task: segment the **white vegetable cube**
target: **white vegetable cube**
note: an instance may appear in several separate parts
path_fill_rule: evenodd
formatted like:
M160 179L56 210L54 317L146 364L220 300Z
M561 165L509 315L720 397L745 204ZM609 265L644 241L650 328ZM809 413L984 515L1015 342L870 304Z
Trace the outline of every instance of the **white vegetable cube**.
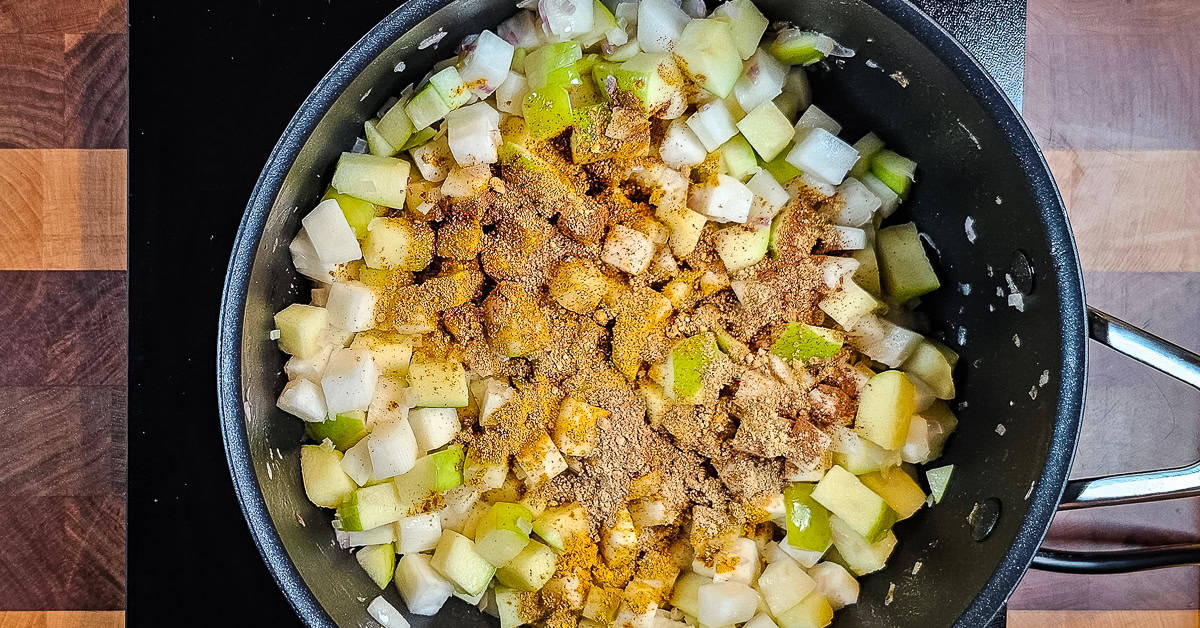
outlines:
M799 603L815 588L816 584L810 576L793 560L775 562L767 566L759 578L757 586L772 614L777 616Z
M717 231L713 240L714 247L726 268L730 273L752 266L764 258L769 248L770 232L770 226L752 229L739 225L735 225ZM742 290L746 285L742 282L738 282L742 287L730 283L730 287L741 297Z
M628 507L631 516L636 526L643 528L650 526L664 525L671 522L672 514L668 509L666 503L661 500L645 498L631 502Z
M446 504L437 514L439 519L441 529L449 529L465 534L464 530L466 522L475 514L477 505L484 505L480 500L481 493L470 486L461 485L443 493Z
M495 567L476 551L474 542L462 535L450 530L444 530L434 552L431 566L459 588L472 595L479 593L485 589L495 573Z
M495 97L497 109L502 112L520 116L523 116L523 102L529 90L527 79L523 75L509 71L507 77L495 91Z
M565 460L546 431L539 429L517 452L515 458L516 463L525 476L525 483L530 486L537 486L543 484L567 469L567 465Z
M860 262L854 258L834 256L827 256L820 260L819 265L822 272L823 281L826 286L831 289L837 289L842 283L843 279L852 277L860 266Z
M329 323L336 327L344 330L357 332L370 329L374 324L377 295L371 288L360 282L354 281L338 281L331 286L326 307L329 313Z
M406 375L411 361L413 342L408 337L389 334L357 334L351 344L350 348L363 348L369 350L375 361L377 367L381 373L402 376Z
M742 119L737 122L737 128L750 144L762 160L771 161L784 150L790 141L791 126L789 120L772 101L767 101L747 113Z
M789 68L764 49L759 48L744 64L742 73L734 87L734 96L744 111L750 111L762 104L772 100L782 92Z
M390 375L382 375L377 378L371 402L367 410L367 427L373 430L376 425L391 423L407 419L410 405L405 379Z
M284 370L289 380L300 379L306 379L316 383L320 382L333 349L331 345L321 345L315 353L308 357L304 358L293 356L285 363Z
M777 628L777 624L773 621L769 615L764 612L760 612L747 623L743 624L742 628Z
M654 256L655 247L653 242L644 234L638 231L622 225L616 225L609 232L604 243L601 256L602 261L625 272L635 275L647 271Z
M278 344L281 351L302 358L310 357L318 353L323 345L321 336L328 323L328 311L324 308L298 304L292 304L274 315L273 322L279 331Z
M430 263L433 253L433 233L425 223L415 223L402 218L375 217L367 225L368 233L363 243L363 259L369 268L384 269L422 270Z
M642 0L637 7L637 41L643 51L650 52L665 52L669 51L691 18L670 0Z
M848 342L872 359L894 368L898 367L916 349L923 339L920 334L896 325L878 316L861 316L848 329Z
M785 188L777 182L773 175L764 169L755 174L745 185L753 195L753 199L748 217L745 224L752 228L768 227L772 220L789 200L790 196Z
M737 134L738 130L732 116L724 102L720 100L715 100L699 107L696 112L687 118L686 123L697 136L708 152L713 151Z
M760 599L758 593L745 584L737 582L714 583L700 585L698 592L699 607L697 618L701 624L709 626L724 626L748 621L756 614Z
M415 408L408 413L409 422L416 438L419 449L427 452L438 448L450 442L459 431L460 425L457 410L453 408Z
M501 23L497 28L497 35L501 38L518 48L534 48L544 41L545 36L538 18L533 11L521 10L517 14Z
M327 365L325 374L321 381L329 413L336 414L353 410L366 410L371 403L378 375L374 362L369 352L364 350L341 348L333 352Z
M744 184L735 178L724 174L718 174L716 184L692 186L688 200L688 206L693 210L717 222L729 222L744 223L748 219L753 199L753 192Z
M539 12L544 24L552 35L563 38L571 38L588 33L592 29L593 21L593 5L592 0L558 0L554 2L543 3L539 5Z
M480 33L466 57L460 76L472 93L481 98L485 98L496 90L507 79L515 49L514 45L486 29Z
M336 264L322 260L317 253L315 247L306 230L302 228L289 245L289 250L294 266L299 273L314 280L327 283L332 281Z
M866 237L866 233L863 229L855 227L849 227L841 225L834 225L831 231L831 235L824 243L825 247L830 250L839 250L843 251L860 250L866 247L867 242Z
M372 478L372 472L368 442L368 438L364 438L356 444L345 451L341 464L343 471L359 486L365 486Z
M422 177L426 180L433 182L440 182L444 180L455 163L446 134L440 134L425 144L409 150L413 161Z
M482 426L487 427L491 425L491 418L495 411L516 397L516 391L507 382L493 378L486 378L482 380L475 380L470 385L470 391L478 410L478 423Z
M402 555L412 554L432 550L436 547L442 533L441 520L438 513L428 513L402 518L394 523L394 531L397 542L397 552Z
M758 547L756 542L752 539L744 537L739 537L729 541L723 546L721 558L712 576L714 582L737 582L749 585L753 583L759 574L760 565Z
M842 125L815 105L810 105L805 110L798 120L795 126L795 131L797 138L815 128L821 128L834 135L840 134Z
M499 122L499 114L487 102L479 102L454 111L447 115L447 139L450 150L456 162L462 166L470 166L494 163L498 160L497 147L500 141Z
M858 158L858 153L853 147L823 128L814 128L806 133L802 138L798 138L794 146L785 158L786 161L802 171L816 175L828 183L836 185L843 180Z
M322 422L327 419L328 413L323 393L320 387L315 383L307 379L296 379L288 382L280 394L277 401L277 407L307 422Z
M372 474L375 479L386 479L405 473L413 467L419 455L415 438L407 420L402 420L389 423L377 425L367 439L372 468Z
M810 568L808 574L814 582L817 591L827 599L831 607L835 610L857 603L860 590L860 585L856 578L840 565L832 562L823 562Z
M401 612L393 606L383 596L377 596L367 605L367 611L369 615L385 628L409 628L410 625Z
M819 550L807 550L795 547L786 542L779 544L780 550L788 556L802 567L808 568L820 561L828 550L828 545L825 549Z
M413 362L410 366L408 376L410 391L410 402L416 407L463 407L467 405L469 397L465 370L461 362L449 361L445 362Z
M842 182L837 188L834 196L836 204L836 213L833 218L836 224L851 227L860 227L871 220L875 211L881 207L881 199L857 179L850 177Z
M636 558L638 535L631 515L626 507L620 507L613 516L613 523L602 530L601 543L601 552L607 564L611 567L626 564Z
M769 25L769 21L758 9L751 0L734 0L720 4L712 12L712 17L726 20L730 25L735 44L742 59L750 58L756 50L764 33Z
M432 567L430 555L412 553L402 556L397 565L395 576L395 584L409 611L414 614L429 616L435 615L454 591L454 585Z
M410 168L410 164L404 159L367 154L347 153L341 154L332 179L332 185L340 192L357 198L388 207L397 208L404 207Z
M345 531L335 528L335 538L342 549L390 543L396 541L394 524L385 524L374 528L363 531Z
M478 456L475 449L471 448L466 453L463 472L464 481L466 485L478 490L488 490L498 488L502 486L508 473L508 467L507 460L501 461L495 461L483 459Z
M686 166L693 166L703 162L707 156L708 152L703 144L692 129L682 119L676 119L671 122L667 129L659 150L660 156L665 164L672 168L680 168Z
M598 420L609 415L608 411L591 405L572 397L567 397L561 404L559 413L553 428L553 442L564 455L583 457L589 456L596 444L598 438L597 425Z
M349 224L337 201L333 199L326 199L320 203L308 214L301 221L318 257L322 262L330 264L340 264L359 259L363 256L353 228Z
M873 174L868 172L862 176L861 180L864 186L879 198L880 202L879 210L881 217L886 218L890 216L897 208L900 202L900 196L886 184Z

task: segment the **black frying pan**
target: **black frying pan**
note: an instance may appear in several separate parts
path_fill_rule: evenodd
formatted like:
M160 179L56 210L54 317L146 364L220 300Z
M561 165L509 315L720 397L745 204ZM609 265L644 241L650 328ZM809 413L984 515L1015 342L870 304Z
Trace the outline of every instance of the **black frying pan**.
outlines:
M922 304L936 334L959 350L959 426L943 460L957 465L946 499L896 527L901 542L887 569L864 579L860 602L838 614L838 625L985 625L996 616L1030 564L1067 571L1116 571L1200 561L1200 548L1192 546L1103 555L1037 551L1060 500L1071 507L1200 494L1200 465L1173 471L1067 483L1082 416L1088 336L1200 387L1200 358L1085 307L1079 262L1064 207L1039 149L1009 102L969 54L925 14L900 0L759 0L767 16L821 30L857 52L857 56L812 75L816 103L845 124L847 138L872 130L919 163L919 182L899 219L913 219L935 244L936 265L946 288ZM289 125L262 172L244 216L227 275L219 336L218 387L229 466L252 534L270 570L301 618L310 625L373 625L364 607L378 592L348 552L333 547L328 513L311 505L303 494L296 454L304 436L301 423L275 409L284 357L268 338L273 313L296 300L307 282L292 270L286 244L297 231L300 217L319 200L338 154L351 143L384 100L449 53L463 36L495 25L514 11L509 0L411 0L370 31L320 82ZM415 626L483 626L490 619L454 598L436 618L411 618ZM418 50L418 43L441 30L448 32L439 47ZM1014 286L1023 297L1020 311L1004 299ZM976 241L968 241L964 222L973 217ZM384 594L403 607L391 586Z

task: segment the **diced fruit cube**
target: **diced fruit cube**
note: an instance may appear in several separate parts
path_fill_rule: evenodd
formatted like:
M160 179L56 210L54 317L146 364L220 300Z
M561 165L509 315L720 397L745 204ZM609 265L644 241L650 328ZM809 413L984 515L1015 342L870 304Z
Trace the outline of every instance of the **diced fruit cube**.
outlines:
M422 451L432 451L450 442L458 432L460 427L457 411L453 408L415 408L409 412L408 419L417 443L418 449Z
M877 494L881 496L896 513L900 519L905 519L913 515L925 504L926 496L921 488L908 474L901 471L892 470L885 473L875 472L859 476L860 481Z
M468 390L465 370L461 362L454 361L444 362L413 362L410 366L408 376L410 401L417 407L465 407L468 403Z
M609 567L616 567L628 564L636 558L638 535L631 516L626 507L620 507L613 516L611 524L604 527L601 537L601 553Z
M783 62L792 65L809 65L822 59L833 50L835 43L831 38L820 33L792 28L781 30L775 42L770 45L770 51Z
M434 73L429 80L429 84L451 110L464 106L469 101L471 96L470 91L462 79L455 65L450 65Z
M702 87L723 99L730 94L742 70L741 56L733 39L730 25L727 21L714 19L696 19L689 22L683 29L673 51L684 61L683 70Z
M572 41L563 41L546 44L533 50L526 56L524 72L531 89L539 89L547 85L555 71L571 66L581 59L583 55L579 43Z
M783 491L786 511L786 543L792 547L808 551L823 552L829 547L830 542L829 513L824 506L811 496L816 485L808 483L793 483Z
M499 121L499 113L485 102L479 102L454 111L447 115L447 141L456 162L462 167L495 163L498 159L497 148L500 142Z
M500 462L483 459L479 457L476 449L472 448L467 451L464 464L464 482L469 486L478 490L487 490L501 487L508 472L507 460Z
M404 101L399 101L391 107L380 118L376 125L376 130L391 147L398 150L407 144L412 137L414 129L412 122L405 111Z
M839 517L870 542L877 542L886 535L897 518L897 514L884 499L868 488L854 475L838 466L833 466L813 490L811 498Z
M593 313L604 293L606 284L603 275L593 263L585 259L577 258L560 263L549 285L550 294L559 305L577 314L588 314Z
M274 325L280 332L278 341L280 350L292 355L305 358L315 355L321 349L320 336L328 321L328 311L324 308L298 304L293 304L274 315Z
M680 92L682 77L672 55L666 52L647 51L638 53L618 66L611 74L616 80L616 89L631 94L642 107L642 113L662 113ZM593 70L593 75L598 76L604 73L607 66L597 64ZM607 93L611 91L608 84L612 82L605 78L599 84L600 89Z
M647 236L640 232L622 225L615 225L610 230L605 240L601 257L602 261L620 270L635 275L645 272L653 259L655 249L654 244Z
M400 508L395 490L392 483L385 483L357 488L349 497L338 506L337 515L341 521L343 530L352 531L367 530L395 522L404 515Z
M798 137L794 146L786 156L786 160L800 170L811 173L828 183L836 185L842 181L858 159L858 152L847 143L822 128L815 128L804 134L802 138Z
M738 133L736 124L729 110L723 101L714 100L699 107L692 115L687 118L686 123L708 151L712 152Z
M485 190L492 175L490 167L486 164L477 164L470 166L456 166L451 169L442 183L440 190L442 195L454 201L459 202L475 198Z
M766 567L758 580L757 587L772 614L778 616L801 602L817 585L810 576L794 561L775 561Z
M523 75L510 71L507 77L496 90L495 95L497 109L502 112L514 115L523 115L523 101L529 90L528 83Z
M869 542L846 522L834 515L830 522L834 545L849 569L856 575L862 576L883 569L898 541L894 533L888 530L880 540L874 543Z
M309 500L316 505L327 508L336 508L346 500L357 488L353 480L345 474L341 466L342 454L330 445L321 445L302 445L301 450L301 471L305 493Z
M760 611L756 616L749 621L743 624L742 628L777 628L777 625L771 617L765 612Z
M319 261L324 264L338 264L356 260L363 256L353 228L349 223L337 200L327 199L322 201L301 220L305 232Z
M843 345L842 336L838 331L797 322L788 324L771 347L771 352L784 358L805 361L815 358L830 358L837 354Z
M395 523L395 533L397 540L396 552L405 555L428 551L435 548L442 533L441 521L438 513L426 513L402 518Z
M931 469L926 472L927 480L935 503L939 503L943 497L954 469L954 465L948 465Z
M440 183L445 179L456 162L450 148L447 134L441 134L436 136L431 140L410 150L412 158L422 178L430 182Z
M724 545L713 572L713 581L717 583L731 581L751 585L758 576L761 565L758 553L758 544L753 538L739 537L728 540Z
M875 316L861 316L851 324L848 336L850 343L873 360L895 367L900 366L918 346L922 339L921 335L892 323L885 319Z
M461 445L455 445L419 458L415 461L409 471L392 479L400 508L404 517L425 513L442 506L442 500L437 499L440 493L462 485L463 454Z
M883 218L889 217L897 208L901 200L899 195L874 175L868 172L861 176L862 183L874 194L880 199L881 203L879 211L879 215Z
M532 522L532 530L551 547L558 551L564 551L570 539L587 539L590 534L587 512L577 501L561 506L548 508Z
M894 301L902 303L940 288L940 282L926 254L915 224L906 223L892 226L879 230L876 243L883 289Z
M556 136L569 127L574 121L569 95L566 89L559 85L548 85L528 92L523 103L523 113L531 137L535 139L544 139Z
M340 156L331 184L340 192L357 198L388 207L403 208L408 183L410 164L405 160L396 158L346 152Z
M720 174L714 184L692 186L687 204L691 209L719 222L728 222L745 223L748 218L753 200L753 193L743 183L731 176Z
M355 554L356 560L376 585L381 589L385 588L392 579L395 570L396 554L392 543L376 545L365 546Z
M520 552L496 572L496 579L506 586L527 591L534 591L542 588L554 573L557 561L557 556L551 548L536 541L531 540Z
M872 159L878 152L884 148L885 144L875 133L871 132L866 134L852 145L860 153L860 158L852 170L850 175L856 178L860 178L869 172Z
M402 419L375 425L374 430L368 438L368 451L370 455L373 476L378 479L390 478L407 472L413 467L419 454L415 438L407 420Z
M773 102L768 100L760 104L755 108L747 113L737 124L737 128L764 161L770 161L780 154L792 139L789 135L791 129L791 125L788 119Z
M770 227L761 227L757 229L750 229L740 225L736 225L719 230L714 236L714 246L726 268L731 273L752 266L766 257L770 235Z
M859 227L871 221L874 213L880 206L880 199L856 178L848 177L837 187L833 202L837 212L833 217L834 222L839 225L854 227Z
M670 0L647 0L638 4L637 13L637 41L643 51L663 53L671 50L685 27L689 22L689 16Z
M386 208L382 208L373 203L339 192L330 185L321 201L330 199L336 200L348 223L354 230L357 238L365 238L367 224L376 216L386 211Z
M744 63L742 75L735 84L733 93L743 111L751 111L763 104L772 101L781 94L789 69L769 53L762 49L757 49L749 59Z
M857 475L883 470L900 465L900 458L897 452L885 450L872 442L861 437L851 430L843 430L835 437L833 446L834 450L833 459L834 463Z
M572 397L567 397L563 402L553 429L553 442L564 455L583 457L589 456L596 444L598 437L596 424L598 419L608 416L608 411L591 405Z
M712 11L712 18L725 21L730 25L732 38L742 59L748 59L753 55L759 43L769 24L768 20L758 9L751 0L734 0L720 5Z
M367 349L371 354L379 371L385 375L393 375L402 377L406 375L411 361L413 342L411 337L384 332L358 333L349 347L353 349Z
M358 411L352 411L335 415L322 422L312 423L306 423L306 431L310 438L318 442L329 439L338 450L344 451L358 442L368 434L365 425L365 413Z
M699 587L713 583L711 579L693 572L689 572L681 575L675 584L670 602L672 606L689 615L694 616L698 615L700 606L699 597Z
M340 329L356 332L367 330L374 326L377 296L373 290L361 282L351 281L338 281L331 286L328 297L327 306L329 324Z
M335 414L355 410L366 410L371 403L378 375L373 359L369 352L364 350L343 348L335 350L331 356L321 383L328 411Z
M660 156L665 164L672 168L678 168L700 164L707 155L707 150L693 130L681 118L671 121L659 149Z
M698 610L696 616L700 623L709 626L724 626L748 621L755 615L760 601L759 594L747 585L737 582L716 582L698 586Z
M368 267L384 269L423 270L432 260L434 249L434 238L432 229L426 223L414 222L401 218L382 218L374 218L368 225L368 234L363 243L363 258Z
M317 384L307 379L297 379L289 382L280 393L276 405L282 410L300 418L311 425L318 425L327 420L328 412L323 392Z
M529 533L532 529L533 516L526 507L515 503L499 502L491 506L478 523L475 533L475 551L493 565L502 566L508 563L530 542Z
M454 591L454 585L433 568L431 556L416 553L403 555L397 565L395 575L396 587L410 612L417 615L431 616L436 614Z
M326 262L319 257L313 244L305 229L301 229L289 245L289 251L294 266L297 272L312 279L322 282L327 283L332 281L336 264L332 262ZM349 255L353 255L353 247L358 245L357 240L350 246L347 239L346 244L352 249ZM349 235L354 236L353 227ZM313 305L321 305L314 302ZM358 256L361 257L361 250Z
M760 170L751 177L745 186L753 192L754 197L746 225L752 228L769 227L772 220L789 200L790 195L767 170Z
M823 562L810 568L808 573L815 582L817 592L826 598L834 610L839 610L849 605L855 604L858 600L860 588L858 581L841 565L831 562Z
M663 389L672 400L684 402L694 401L702 389L707 369L712 361L716 359L720 349L716 346L715 337L710 333L702 333L680 341L673 348L665 369L667 381Z
M433 554L431 565L442 575L451 581L454 585L472 595L477 594L485 589L495 573L495 567L486 559L476 551L476 545L469 538L450 530L445 530Z
M628 508L635 525L640 528L670 524L675 513L670 512L665 502L660 499L643 498L629 503Z
M840 289L826 296L818 305L826 314L845 329L853 329L858 322L872 313L884 310L887 306L864 290L853 281L847 280L842 282Z
M591 0L592 7L591 12L592 19L590 29L584 31L575 31L573 37L585 47L590 47L603 41L617 45L624 43L624 41L616 42L609 41L609 33L614 29L621 31L624 38L624 29L620 27L614 15L600 0Z
M567 463L548 434L545 430L538 430L530 438L516 453L515 460L518 466L524 473L526 483L531 487L543 484L567 469Z
M955 395L955 386L952 373L953 366L946 352L953 353L950 349L944 347L944 351L934 344L934 341L927 339L921 342L901 366L902 370L918 378L931 388L938 399L952 399Z
M871 160L871 173L901 197L905 197L915 177L916 162L902 156L890 150L884 149L875 154Z
M823 628L831 623L834 615L834 611L828 600L818 592L813 591L799 603L776 617L780 628Z
M854 280L865 290L874 297L878 299L882 298L882 291L877 257L873 242L862 249L851 252L851 258L859 262L859 266L854 272Z
M705 216L689 209L681 204L676 206L659 205L656 209L655 216L670 228L671 235L669 240L672 252L678 257L685 257L693 252L699 241L707 220Z
M886 449L897 450L904 444L911 417L914 411L914 399L915 391L911 382L903 372L890 370L878 374L871 378L866 387L860 394L854 429L857 434Z
M739 181L745 181L758 172L760 167L753 148L743 135L737 134L723 144L715 151L719 156L719 164L723 173L728 175Z

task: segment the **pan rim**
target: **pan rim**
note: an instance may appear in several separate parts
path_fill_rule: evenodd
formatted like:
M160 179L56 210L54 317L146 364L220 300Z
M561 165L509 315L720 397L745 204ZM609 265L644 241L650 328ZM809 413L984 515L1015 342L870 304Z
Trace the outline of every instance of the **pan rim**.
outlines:
M1043 226L1056 251L1054 272L1059 299L1063 356L1058 368L1062 386L1057 402L1055 423L1044 467L1029 499L1029 509L1010 547L984 587L955 623L960 626L987 626L1014 591L1045 536L1063 492L1074 456L1080 428L1087 369L1087 327L1081 266L1063 201L1039 147L1016 109L977 59L934 20L907 0L864 0L912 35L949 67L1001 130L1017 157L1041 213ZM227 461L238 500L254 542L277 585L302 621L311 627L336 625L301 577L272 522L251 458L242 397L241 344L246 297L259 239L288 170L324 115L360 72L402 34L454 0L410 0L394 10L351 47L314 88L288 124L263 168L239 225L223 287L217 342L217 388L220 420Z

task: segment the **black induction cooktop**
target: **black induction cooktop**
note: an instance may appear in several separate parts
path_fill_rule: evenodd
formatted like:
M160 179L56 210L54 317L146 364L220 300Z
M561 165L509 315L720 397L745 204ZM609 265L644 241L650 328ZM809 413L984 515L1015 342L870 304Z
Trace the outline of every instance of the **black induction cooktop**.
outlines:
M131 103L129 247L130 305L129 501L127 619L130 626L289 626L298 622L271 579L254 546L234 496L219 432L215 386L216 325L222 283L236 229L260 168L291 116L322 75L362 34L397 6L396 0L249 0L206 3L134 1L130 9ZM1025 0L920 0L921 5L981 59L1015 103L1020 104L1024 57Z

